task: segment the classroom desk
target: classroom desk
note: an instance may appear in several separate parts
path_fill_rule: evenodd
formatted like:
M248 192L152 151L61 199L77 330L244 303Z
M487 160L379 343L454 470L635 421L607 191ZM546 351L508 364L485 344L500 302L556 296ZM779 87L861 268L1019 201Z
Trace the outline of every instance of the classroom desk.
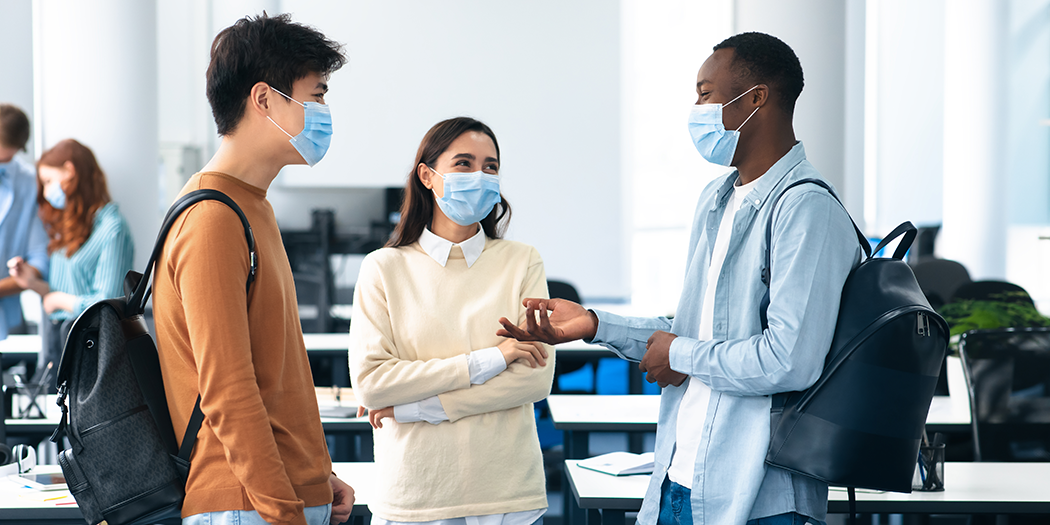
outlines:
M1050 479L1050 463L945 463L945 492L914 492L910 494L888 492L880 493L857 492L857 512L885 514L1015 514L1050 514L1050 491L1046 490L1045 480ZM616 525L623 525L625 512L638 511L650 479L649 475L616 477L580 468L575 460L566 460L565 467L572 494L579 507L587 511L589 524ZM834 489L829 492L829 513L848 513L848 496L845 490Z
M373 461L373 434L367 416L360 418L334 418L322 417L321 422L326 435L334 435L337 439L336 456L338 460L347 461L355 459L362 461ZM41 441L51 436L59 422L58 418L48 418L46 419L9 419L5 420L7 436L13 438L22 437L34 442ZM354 438L359 438L361 442L361 456L356 458L351 452Z
M52 525L84 525L84 520L77 506L73 504L56 505L55 503L68 503L74 501L72 496L53 501L39 501L38 493L22 489L5 479L0 479L0 525L12 525L30 523L36 523ZM333 472L355 490L355 501L349 522L358 525L368 525L371 516L367 506L368 499L374 467L374 463L333 463ZM60 472L58 465L40 465L35 470L43 472ZM54 497L69 493L57 491L47 497Z
M635 435L644 432L656 432L660 399L660 395L604 395L600 396L586 395L551 395L547 400L554 427L564 432L564 451L566 459L581 459L589 457L589 437L591 432L625 432ZM927 419L929 431L969 431L970 419L969 408L967 395L961 398L949 396L934 396ZM568 484L563 486L564 506L564 515L580 520L569 501Z
M660 395L553 395L548 397L548 403L554 427L565 432L565 451L567 459L581 459L589 456L588 443L590 432L656 432L660 399ZM951 396L934 396L927 419L928 429L962 431L969 430L970 420L968 408L962 409L956 399Z

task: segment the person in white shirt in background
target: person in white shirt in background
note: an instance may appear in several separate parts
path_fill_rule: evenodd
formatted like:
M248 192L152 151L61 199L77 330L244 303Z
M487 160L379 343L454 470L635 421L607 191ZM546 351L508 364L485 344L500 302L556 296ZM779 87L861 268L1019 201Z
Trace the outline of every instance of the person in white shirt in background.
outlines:
M553 377L553 349L538 343L527 343L495 335L501 315L524 322L523 298L548 295L543 262L534 247L502 239L510 218L510 205L500 194L499 147L492 129L475 119L460 117L437 123L424 137L407 181L400 222L387 246L365 257L355 291L349 347L350 374L354 392L373 424L377 473L369 505L375 525L528 525L540 519L547 507L541 451L535 425L533 404L549 395Z

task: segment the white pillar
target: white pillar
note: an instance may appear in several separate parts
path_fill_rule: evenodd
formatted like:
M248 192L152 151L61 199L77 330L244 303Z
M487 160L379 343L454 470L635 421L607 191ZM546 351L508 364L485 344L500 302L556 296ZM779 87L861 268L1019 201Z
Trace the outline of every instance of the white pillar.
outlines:
M1007 175L1003 170L1006 98L1003 66L1007 3L996 0L953 0L945 3L945 22L943 227L937 244L940 257L957 260L967 267L973 280L1005 278L1006 256L1006 225L1005 210Z
M74 138L92 149L106 175L111 195L130 224L135 243L135 268L144 267L155 239L162 214L158 194L157 89L155 4L151 1L129 0L97 0L90 2L70 2L58 0L36 0L34 14L38 45L36 94L40 110L35 123L42 134L42 145L45 150L64 138Z
M0 0L0 17L3 21L3 28L0 32L0 48L3 54L3 79L0 83L0 103L16 104L30 118L31 130L35 128L34 122L33 75L32 4L29 0ZM35 159L34 155L33 140L29 141L26 159L31 162Z
M808 159L825 178L832 182L845 202L854 202L844 191L856 191L855 185L846 183L845 171L846 127L846 3L839 0L799 0L791 2L770 2L766 0L736 0L735 33L754 31L766 33L781 39L793 49L801 62L805 80L805 85L796 105L794 123L796 138L804 143ZM850 211L859 216L862 210Z

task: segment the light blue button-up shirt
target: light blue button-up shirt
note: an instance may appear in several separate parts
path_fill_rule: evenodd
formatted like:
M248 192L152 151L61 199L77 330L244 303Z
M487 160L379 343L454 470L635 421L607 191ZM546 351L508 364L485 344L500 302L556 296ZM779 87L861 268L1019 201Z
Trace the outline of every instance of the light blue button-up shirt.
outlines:
M36 174L33 168L16 157L12 162L0 164L0 265L1 277L7 277L6 262L13 257L20 256L30 265L38 269L46 280L48 275L49 261L47 251L48 238L38 215ZM10 329L21 324L22 314L19 293L0 298L0 340L5 339Z
M85 243L70 257L64 248L51 254L51 276L49 283L51 290L64 292L76 296L74 311L56 310L49 316L53 320L75 319L88 307L100 300L124 296L123 283L126 274L131 268L134 250L134 244L129 225L119 211L116 203L110 201L96 212L91 233Z
M670 348L670 366L690 377L683 385L662 390L655 454L655 468L637 521L649 525L657 523L661 487L674 450L678 411L689 381L701 381L712 389L691 486L694 524L743 525L749 520L793 511L823 521L827 510L827 484L764 464L770 437L771 394L805 389L818 379L833 337L843 283L851 270L860 260L861 247L846 211L825 189L811 183L792 188L772 210L769 204L791 181L821 177L807 160L802 144L798 143L759 179L734 217L726 260L718 277L713 305L702 304L712 252L721 219L738 176L735 171L710 183L702 192L694 219L684 286L673 323L665 318L629 318L598 311L599 324L595 340L630 360L639 361L645 353L645 343L655 330L667 330L677 335ZM765 259L765 232L769 214L774 213L772 244L772 277L767 331L762 330L758 307L767 289L760 279ZM713 340L697 340L701 308L713 308Z

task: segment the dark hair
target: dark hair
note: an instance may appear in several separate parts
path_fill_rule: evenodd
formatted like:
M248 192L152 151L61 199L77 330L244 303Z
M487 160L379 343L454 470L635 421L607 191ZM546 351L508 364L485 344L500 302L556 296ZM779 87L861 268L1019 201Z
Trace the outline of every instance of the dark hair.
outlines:
M0 104L0 146L10 147L25 151L30 134L30 126L28 118L24 112L16 106L9 104Z
M499 145L494 133L486 124L469 117L457 117L440 122L432 127L424 137L419 147L406 183L404 198L400 210L400 220L386 246L391 247L407 246L417 241L425 228L432 220L436 201L432 191L424 186L418 175L418 167L421 163L431 167L457 138L469 131L481 132L490 137L496 149L497 162L499 158ZM496 204L491 211L480 223L487 237L495 239L502 238L508 226L511 216L511 208L508 201L501 195L501 202Z
M738 79L749 84L763 83L771 86L779 97L779 105L789 114L793 113L796 101L804 86L803 72L798 57L788 45L779 39L770 35L756 32L746 32L727 38L713 48L714 52L721 49L734 49L734 59L732 63ZM740 86L741 90L747 88Z
M71 257L87 240L91 233L96 212L111 200L104 174L91 150L74 139L64 139L42 154L36 166L63 167L67 161L72 163L74 172L73 177L63 184L63 190L67 196L67 205L62 209L56 209L46 200L41 179L37 178L37 197L39 214L49 237L48 252L52 253L65 247L67 257Z
M265 12L260 16L243 18L220 32L214 40L211 49L211 59L206 76L206 92L220 135L225 136L233 132L243 116L252 87L259 82L265 82L275 89L291 95L293 83L311 73L317 73L326 76L342 67L346 61L341 45L328 39L317 30L291 21L290 16L286 14L270 17Z

